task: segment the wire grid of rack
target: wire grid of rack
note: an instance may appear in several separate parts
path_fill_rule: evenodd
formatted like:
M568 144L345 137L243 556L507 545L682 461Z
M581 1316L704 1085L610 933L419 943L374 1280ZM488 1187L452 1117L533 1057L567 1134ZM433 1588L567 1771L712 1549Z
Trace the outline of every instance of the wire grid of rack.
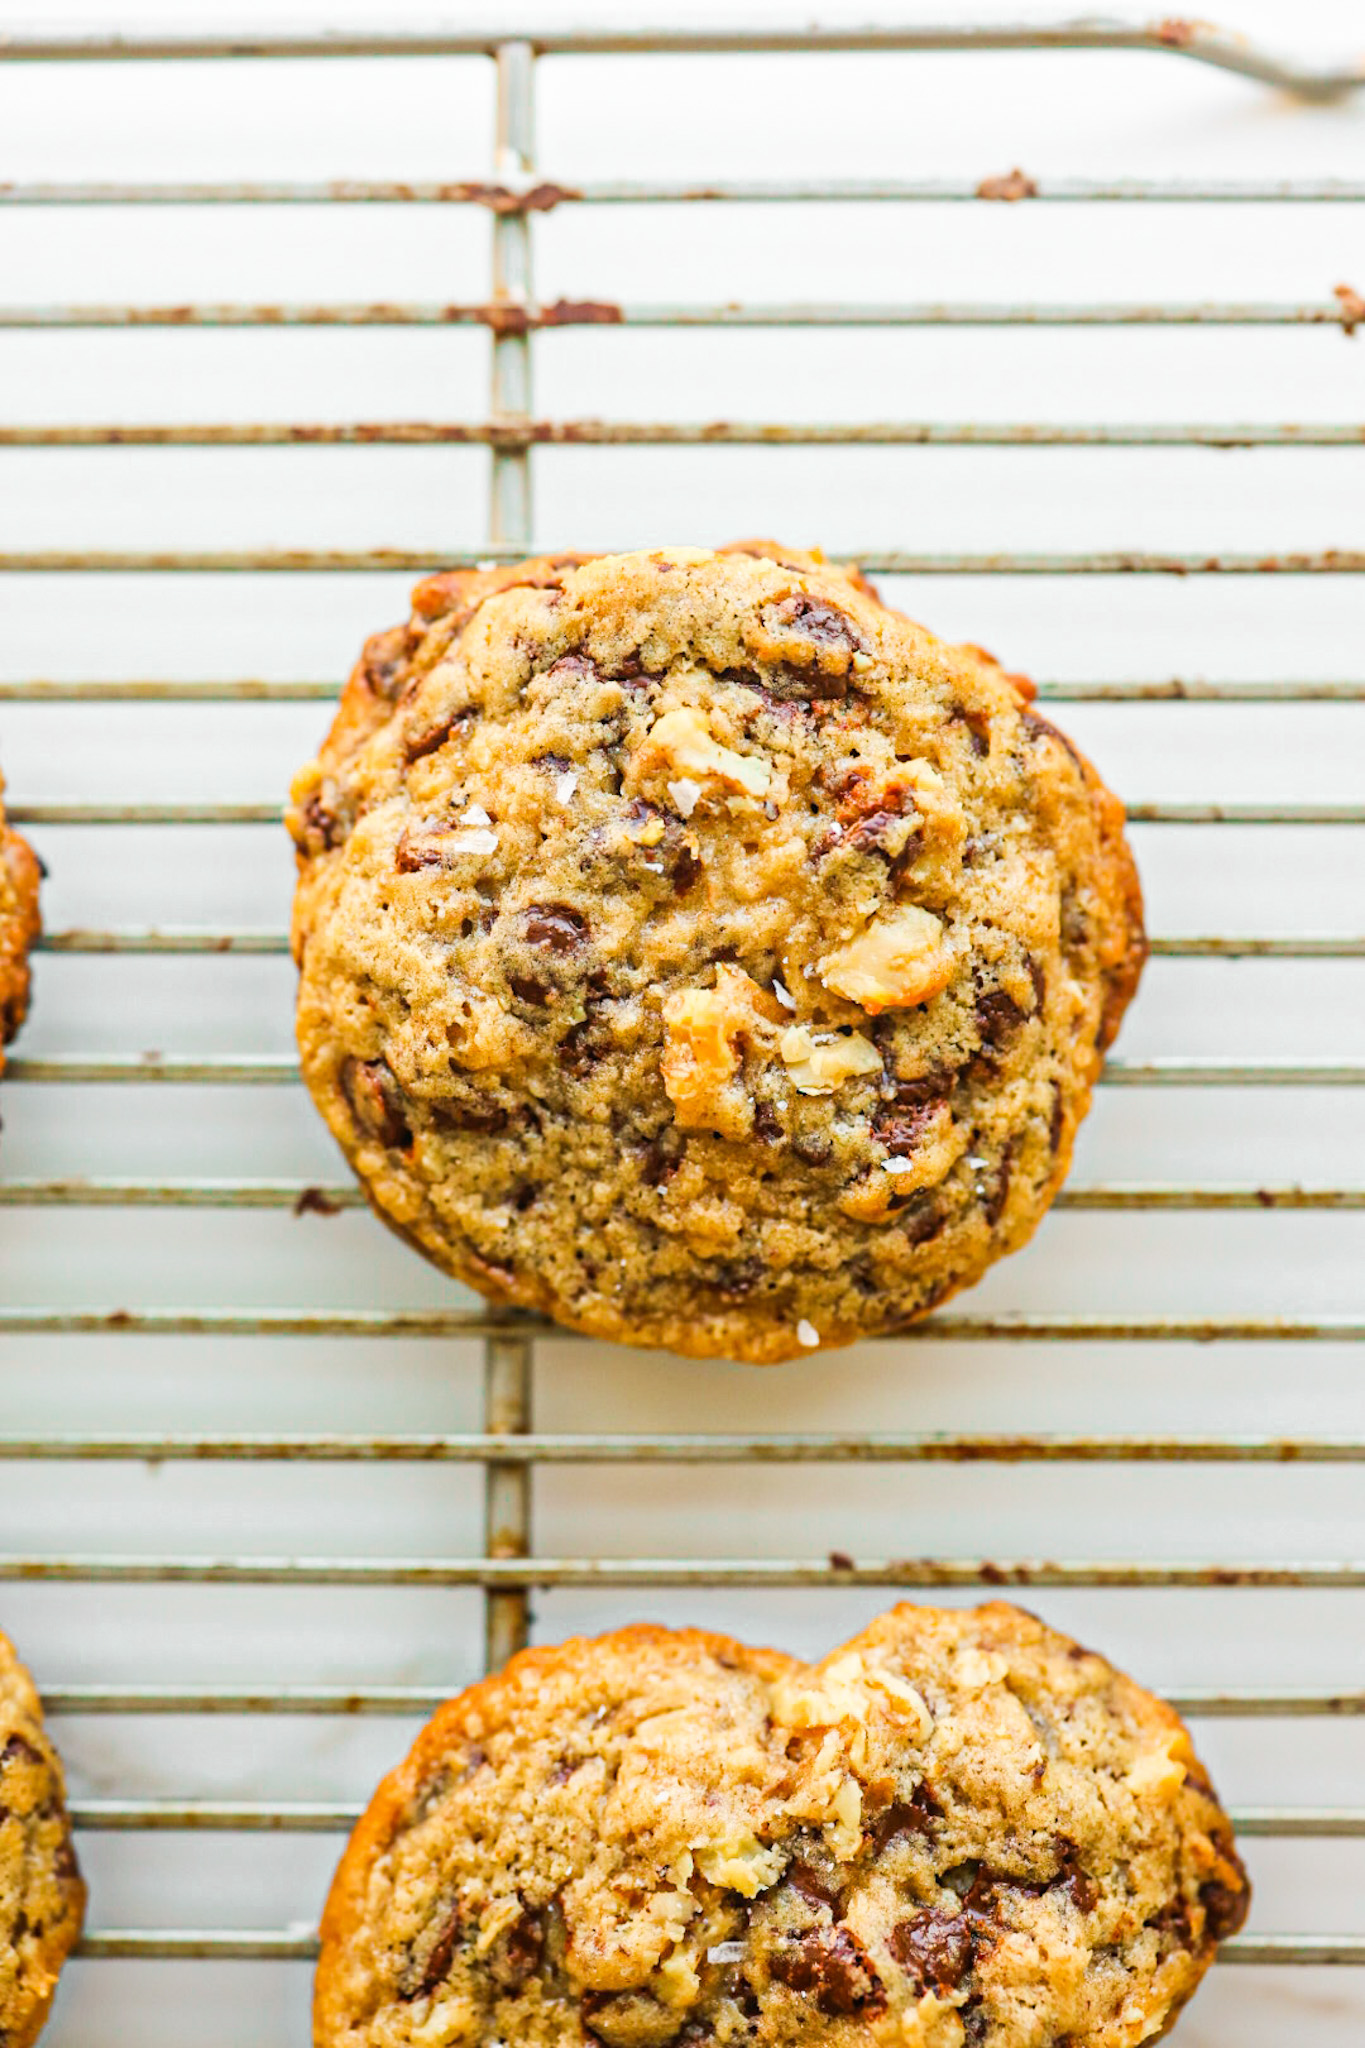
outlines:
M1321 99L1360 81L1354 74L1294 71L1202 26L788 33L696 32L314 36L8 39L0 61L480 54L497 76L496 160L489 180L454 184L333 183L35 184L0 187L0 205L427 205L486 209L492 216L492 272L487 300L467 304L51 305L0 307L0 328L477 324L491 336L491 413L481 422L373 425L0 426L0 447L476 444L491 451L487 543L447 561L516 557L533 539L530 454L539 445L1347 446L1365 441L1360 425L1007 426L899 422L825 426L734 422L715 427L536 418L530 370L537 331L578 326L1329 325L1351 332L1365 311L1349 291L1319 303L638 305L535 298L531 265L534 218L557 206L956 201L1022 196L949 180L549 184L536 167L533 84L537 56L572 52L1075 47L1152 50L1201 60ZM8 1434L0 1458L12 1461L388 1461L483 1468L483 1554L437 1559L56 1555L0 1557L0 1580L36 1582L467 1587L482 1589L486 1663L496 1666L527 1639L533 1588L803 1587L1365 1588L1365 1558L1303 1565L967 1558L589 1558L533 1554L531 1495L536 1470L558 1467L1037 1463L1361 1464L1365 1437L923 1433L574 1433L531 1428L534 1320L487 1309L84 1310L0 1308L0 1335L451 1337L483 1344L482 1428L438 1435ZM1197 1318L972 1313L969 1307L909 1333L934 1345L984 1341L1350 1343L1365 1340L1365 1313ZM417 1685L192 1687L49 1684L48 1709L59 1715L421 1714L445 1691ZM1266 558L1252 553L925 554L885 548L860 555L868 570L893 574L1361 574L1365 553L1339 549ZM11 1208L276 1210L361 1207L353 1187L302 1188L294 1182L5 1178L0 1203ZM0 571L414 571L431 566L425 551L228 549L150 553L47 549L0 553ZM357 1810L337 1801L106 1799L77 1802L79 1829L337 1833ZM13 1058L10 1084L293 1085L297 1070L283 1057L67 1056ZM1072 1187L1057 1206L1078 1211L1365 1210L1365 1188L1168 1185ZM1104 1078L1108 1088L1360 1086L1365 1060L1113 1059ZM307 1960L315 1951L312 1929L109 1928L96 1915L82 1953L97 1958ZM1233 184L1069 179L1027 184L1031 201L1332 204L1365 201L1365 180ZM334 695L331 683L0 682L7 701L309 701ZM26 802L17 790L14 821L36 827L275 823L275 804ZM51 930L47 952L95 955L281 954L287 944L277 930ZM1039 694L1068 701L1365 701L1365 681L1263 684L1053 683ZM1303 1718L1365 1715L1365 1691L1344 1688L1190 1687L1174 1695L1181 1709L1204 1718ZM1140 824L1365 825L1365 802L1139 803L1130 812ZM1365 937L1157 937L1155 955L1173 959L1363 959ZM1224 1947L1226 1963L1365 1965L1364 1933L1240 1935ZM1365 1810L1304 1806L1239 1810L1244 1836L1365 1837Z

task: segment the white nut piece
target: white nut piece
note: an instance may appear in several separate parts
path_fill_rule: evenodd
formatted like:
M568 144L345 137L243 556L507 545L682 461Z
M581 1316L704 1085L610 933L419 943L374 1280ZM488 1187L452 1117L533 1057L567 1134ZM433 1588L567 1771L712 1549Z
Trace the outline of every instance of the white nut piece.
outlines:
M830 1095L849 1078L881 1071L881 1056L869 1040L859 1034L818 1036L805 1025L793 1025L784 1032L779 1043L779 1050L790 1079L799 1093L815 1096Z
M915 905L903 905L872 922L864 932L822 959L818 968L824 985L874 1016L889 1008L915 1007L940 992L951 981L956 964L938 917Z
M682 773L683 779L712 777L755 798L766 796L772 781L772 768L766 760L741 754L716 742L700 713L692 707L678 707L667 712L654 723L641 748L641 766L651 766L657 761Z

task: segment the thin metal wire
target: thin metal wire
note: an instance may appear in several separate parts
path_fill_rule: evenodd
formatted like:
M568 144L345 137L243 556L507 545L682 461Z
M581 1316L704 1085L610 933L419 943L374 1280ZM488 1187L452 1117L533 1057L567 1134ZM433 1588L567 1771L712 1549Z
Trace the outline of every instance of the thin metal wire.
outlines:
M98 1929L86 1933L75 1952L79 1957L104 1959L183 1960L315 1961L318 1953L317 1935L289 1930L238 1931ZM1255 1937L1238 1935L1221 1943L1216 1958L1224 1966L1232 1964L1321 1966L1365 1964L1365 1936L1275 1935Z
M13 822L33 826L115 826L280 825L284 814L277 802L182 802L178 801L112 802L58 800L10 804L6 813ZM1365 801L1313 802L1200 802L1168 801L1130 803L1127 807L1128 824L1341 826L1365 824Z
M151 1208L281 1210L325 1216L336 1211L366 1209L366 1201L355 1183L319 1183L300 1180L186 1179L170 1181L142 1181L77 1177L70 1179L9 1178L0 1181L0 1207ZM1057 1210L1116 1212L1171 1211L1261 1212L1274 1209L1351 1211L1365 1209L1365 1187L1306 1187L1296 1184L1261 1185L1097 1184L1065 1186L1052 1205Z
M484 1432L480 1434L233 1436L183 1434L128 1436L57 1435L0 1437L0 1461L121 1462L293 1462L300 1463L403 1462L507 1465L525 1469L540 1464L591 1465L624 1463L678 1465L890 1463L1264 1463L1351 1464L1365 1462L1365 1438L1243 1437L1094 1437L1025 1434L998 1436L943 1433L839 1436L827 1434L736 1436L688 1434L640 1435Z
M853 53L1088 50L1150 53L1189 59L1313 99L1335 99L1365 82L1365 64L1311 65L1275 55L1210 23L1171 19L1146 26L1074 18L1055 24L1025 23L776 28L769 23L729 24L725 28L657 25L647 28L537 29L533 39L535 54L742 54L846 52ZM509 37L507 25L483 30L199 34L14 32L0 39L0 61L111 61L347 57L496 56Z
M445 1339L537 1335L568 1343L580 1341L577 1333L532 1315L495 1309L313 1309L218 1307L202 1309L56 1309L0 1306L0 1335L170 1335ZM867 1342L937 1342L1232 1343L1365 1343L1365 1318L1327 1315L1315 1317L1097 1318L1011 1314L972 1317L937 1315Z
M349 1833L364 1808L344 1802L162 1801L139 1799L96 1799L76 1802L69 1809L73 1825L82 1832L193 1832L315 1834ZM1365 1837L1365 1811L1306 1807L1298 1808L1232 1808L1228 1814L1236 1830L1245 1837L1280 1839Z
M847 1559L743 1558L534 1558L144 1557L102 1555L0 1556L0 1582L105 1584L296 1585L528 1588L753 1588L792 1587L947 1588L1274 1589L1365 1590L1365 1560L1285 1563L1180 1561L908 1558Z
M834 559L856 560L868 573L909 576L1232 575L1365 574L1365 551L1335 549L1283 554L1107 552L1033 554L1008 552L943 554L836 547L826 551ZM474 567L522 557L525 543L467 549L239 549L150 551L97 549L0 551L0 573L190 573L427 573L442 567Z
M36 678L0 680L0 702L32 702L46 704L162 702L192 704L239 702L264 703L332 702L340 690L336 680L286 680L234 679L218 681L144 679L68 681ZM1247 704L1365 701L1365 682L1330 680L1211 681L1199 679L1137 680L1037 682L1038 701L1121 703L1137 702L1167 704L1210 702Z
M105 1684L49 1685L43 1689L43 1708L50 1717L235 1716L279 1715L401 1718L416 1722L426 1718L470 1681L468 1674L454 1675L443 1685L388 1687L245 1687L117 1686ZM1365 1690L1279 1689L1166 1688L1166 1697L1177 1712L1192 1719L1351 1719L1365 1717Z
M625 180L581 181L573 186L505 174L496 180L440 181L29 181L0 184L0 206L323 205L350 204L482 206L496 212L547 212L562 204L602 205L828 203L891 204L1025 200L1060 203L1328 204L1365 202L1365 181L1337 179L1250 180L1033 178L1018 172L979 179L863 179L716 180L703 183Z
M149 1052L141 1055L12 1057L5 1068L7 1083L54 1084L274 1086L295 1084L300 1079L297 1062L288 1055L206 1056L183 1058ZM1355 1087L1365 1085L1365 1062L1317 1060L1226 1061L1219 1059L1164 1059L1141 1062L1108 1058L1100 1076L1100 1085L1137 1087L1264 1086Z
M1200 447L1220 450L1349 447L1365 445L1365 425L1322 422L1282 425L1251 422L1227 424L1142 422L1102 424L879 421L847 424L730 422L690 423L638 423L595 420L528 421L522 423L397 421L323 424L280 422L120 425L59 425L0 427L0 449L66 449L146 447L240 448L470 445L513 449L547 446L693 447L698 446L966 446L1023 448L1144 447Z
M500 335L587 326L649 329L934 328L1329 327L1352 331L1361 317L1350 301L1336 298L1282 302L953 302L625 303L601 300L532 301L529 296L481 301L281 302L77 303L0 306L0 329L412 327L483 326ZM496 215L496 219L526 223L525 214Z

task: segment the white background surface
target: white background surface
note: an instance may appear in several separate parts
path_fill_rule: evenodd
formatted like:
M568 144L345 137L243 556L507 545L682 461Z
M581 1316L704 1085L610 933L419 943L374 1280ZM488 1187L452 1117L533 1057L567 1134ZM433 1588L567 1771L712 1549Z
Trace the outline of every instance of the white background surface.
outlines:
M553 178L1055 174L1261 178L1365 173L1365 104L1302 110L1255 86L1167 58L1063 55L544 60L539 67L540 169ZM534 456L538 541L571 546L704 542L758 531L841 550L1306 549L1365 546L1361 451L576 450ZM1365 277L1361 207L700 207L561 210L533 224L541 296L653 299L1318 300ZM535 1543L544 1553L1340 1560L1365 1554L1359 1467L981 1467L543 1473L535 1486ZM1157 332L553 332L535 342L536 410L545 417L1361 421L1365 334L1213 328ZM761 1373L548 1341L539 1347L535 1415L543 1428L1361 1433L1359 1348L879 1346ZM482 177L490 167L493 71L477 61L0 68L2 178ZM488 456L480 450L13 451L0 458L0 547L475 545L484 533ZM2 1585L0 1615L45 1683L448 1684L475 1675L482 1619L469 1591ZM476 299L488 294L489 218L476 208L330 208L0 213L0 291L7 300ZM0 333L0 413L6 421L478 419L487 409L488 341L479 331ZM466 1467L46 1465L1 1468L0 1552L457 1557L480 1549L480 1474ZM477 1345L24 1338L0 1345L3 1430L436 1430L479 1426ZM1359 578L882 579L892 601L1044 678L1365 676ZM365 1217L7 1209L0 1244L3 1304L440 1306L462 1296ZM408 578L7 576L0 584L0 673L70 678L343 676L364 634L403 615ZM1058 1215L963 1306L1067 1314L1362 1313L1360 1215ZM321 734L325 706L4 706L0 738L12 799L275 798ZM4 1092L4 1174L340 1178L327 1138L298 1091L11 1087ZM1365 1594L1040 1592L1033 1604L1157 1685L1365 1686ZM400 1721L68 1719L57 1725L76 1797L363 1799L413 1731ZM1365 756L1362 706L1068 706L1060 715L1127 797L1358 799ZM1360 1184L1365 1105L1358 1091L1101 1092L1073 1180ZM289 1052L292 971L286 960L43 957L23 1052ZM284 925L292 864L278 829L43 830L48 925ZM1154 933L1365 931L1359 831L1155 828L1136 832ZM339 1847L328 1837L98 1834L81 1841L96 1926L310 1925ZM1365 963L1155 963L1122 1039L1123 1054L1361 1057ZM73 1964L49 2036L54 2048L304 2043L309 1973L302 1965ZM1178 2033L1186 2048L1345 2048L1365 2027L1365 1972L1217 1970ZM1365 1722L1207 1723L1196 1732L1229 1804L1365 1803ZM815 1653L884 1604L877 1592L540 1596L540 1637L644 1614L716 1623ZM1365 1931L1365 1841L1251 1842L1255 1930ZM1355 7L1233 7L1230 22L1309 50L1361 33ZM363 21L297 5L290 20ZM119 5L81 20L140 25ZM370 26L432 18L372 9ZM281 25L263 3L233 19Z

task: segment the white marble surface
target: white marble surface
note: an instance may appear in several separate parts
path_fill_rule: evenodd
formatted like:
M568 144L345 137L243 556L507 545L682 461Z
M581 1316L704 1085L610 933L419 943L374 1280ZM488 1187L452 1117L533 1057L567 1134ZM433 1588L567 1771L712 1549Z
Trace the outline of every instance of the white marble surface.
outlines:
M1242 82L1164 59L1070 56L548 61L540 67L541 168L558 177L1064 174L1359 177L1365 169L1365 106L1303 110ZM538 538L556 544L693 542L763 531L838 548L1267 550L1365 546L1362 451L576 450L535 455ZM563 208L533 226L542 294L665 299L1324 299L1343 280L1365 290L1364 208ZM536 1481L536 1544L556 1554L870 1554L1336 1560L1365 1555L1359 1467L1023 1467L547 1472ZM1365 417L1365 335L1226 329L1150 332L553 333L536 342L537 410L558 416L1357 421ZM549 1342L540 1348L535 1415L545 1428L1361 1433L1360 1347L877 1347L764 1373ZM491 74L477 62L0 70L0 177L483 176L490 158ZM0 456L0 546L469 545L483 534L487 457L479 450L12 452ZM0 1585L0 1614L46 1683L459 1684L478 1659L479 1601L466 1591ZM0 1425L6 1432L476 1428L481 1360L473 1344L13 1338L0 1343ZM0 293L7 300L482 297L490 231L481 212L338 210L0 212ZM479 332L0 334L0 415L5 421L478 418L486 407L487 343ZM0 1551L459 1557L479 1548L478 1473L455 1467L3 1466ZM1362 677L1359 578L884 579L895 602L1043 677ZM7 1209L0 1238L0 1303L441 1305L459 1295L365 1217ZM402 614L406 577L0 579L0 673L66 677L343 675L362 634ZM1362 1313L1361 1215L1059 1215L970 1299L972 1308L1116 1314ZM322 728L324 706L3 706L0 747L13 798L275 797ZM4 1174L339 1176L326 1136L295 1091L13 1088L4 1094ZM1365 1594L1040 1592L1037 1608L1159 1685L1365 1686ZM1365 706L1071 706L1060 714L1129 797L1358 799L1365 781ZM68 1719L59 1726L76 1797L362 1798L412 1732L400 1722ZM1358 1091L1105 1093L1081 1143L1075 1180L1360 1182L1365 1100ZM285 960L45 958L22 1051L288 1051L291 973ZM284 925L292 866L278 830L44 830L50 925ZM1136 835L1156 933L1365 931L1360 831L1145 829ZM311 1923L338 1847L330 1837L98 1834L82 1842L97 1925L261 1927ZM1155 963L1122 1040L1123 1054L1362 1057L1365 963ZM51 2048L302 2048L309 1983L303 1966L80 1963L64 1983ZM1365 1971L1218 1970L1178 2033L1188 2048L1346 2048L1365 2030ZM1208 1722L1198 1735L1230 1804L1365 1804L1365 1722ZM874 1592L541 1596L540 1637L652 1611L819 1650L881 1604ZM1365 1841L1252 1841L1256 1931L1365 1931ZM1354 8L1229 4L1232 24L1318 49L1359 30ZM292 19L357 20L295 4ZM135 25L117 4L84 17Z

